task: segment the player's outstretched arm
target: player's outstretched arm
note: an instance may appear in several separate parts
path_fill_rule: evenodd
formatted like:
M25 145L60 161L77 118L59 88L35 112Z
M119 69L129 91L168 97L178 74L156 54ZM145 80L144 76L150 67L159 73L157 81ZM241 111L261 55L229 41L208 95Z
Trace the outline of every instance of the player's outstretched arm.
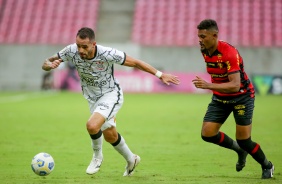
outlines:
M49 70L54 69L58 67L62 61L62 59L61 59L56 55L53 56L45 60L42 66L42 69L46 71L51 71Z
M164 73L163 73L159 71L149 64L140 60L134 58L130 56L126 55L126 59L123 65L126 66L130 67L134 67L138 69L152 74L156 76L162 80L162 82L168 85L170 85L170 83L176 84L176 85L180 84L180 81L178 77L170 74Z

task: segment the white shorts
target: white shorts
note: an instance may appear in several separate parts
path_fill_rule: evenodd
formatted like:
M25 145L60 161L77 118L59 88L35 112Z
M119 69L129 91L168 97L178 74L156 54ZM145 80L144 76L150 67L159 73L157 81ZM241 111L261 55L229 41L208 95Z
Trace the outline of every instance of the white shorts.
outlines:
M101 128L101 131L103 131L108 128L112 127L116 127L116 123L115 118L116 120L116 115L122 106L123 102L123 93L121 89L116 89L111 92L105 94L97 101L95 103L88 101L91 114L92 114L95 112L96 112L102 115L105 119L105 121Z

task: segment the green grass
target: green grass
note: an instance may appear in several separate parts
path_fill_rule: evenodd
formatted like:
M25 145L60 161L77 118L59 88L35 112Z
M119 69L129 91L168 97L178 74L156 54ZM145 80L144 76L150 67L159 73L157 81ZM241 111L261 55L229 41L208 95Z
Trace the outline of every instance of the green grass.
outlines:
M268 157L276 165L275 178L268 180L261 180L261 168L249 155L247 159L247 164L243 171L238 173L234 170L237 157L236 153L205 142L201 140L200 133L203 115L210 100L210 95L180 94L125 94L125 102L117 117L117 129L125 139L132 151L141 156L141 161L133 177L123 177L125 162L121 156L105 141L103 150L104 160L100 172L95 175L86 175L85 171L92 156L92 152L90 144L90 138L86 130L85 124L89 116L88 104L81 94L64 92L52 93L0 93L0 123L1 127L0 140L0 182L20 184L45 183L68 184L68 183L83 184L93 183L98 184L132 183L141 184L180 184L184 183L199 184L223 184L233 183L237 184L282 183L281 168L282 138L281 133L282 125L281 96L256 96L256 106L253 121L253 128L252 139L259 143ZM49 152L55 160L55 170L48 177L41 177L34 174L31 169L30 164L32 157L39 152ZM233 139L235 134L235 125L232 115L221 129Z

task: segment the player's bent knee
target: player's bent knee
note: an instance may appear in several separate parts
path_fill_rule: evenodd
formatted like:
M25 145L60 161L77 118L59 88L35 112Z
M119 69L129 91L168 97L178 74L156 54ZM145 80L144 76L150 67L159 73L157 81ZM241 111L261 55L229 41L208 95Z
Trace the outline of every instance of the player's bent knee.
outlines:
M90 123L89 120L86 125L87 131L91 134L95 134L99 132L101 128L95 124L94 123Z
M206 142L215 143L217 140L216 136L209 137L202 135L201 136L202 140L204 140Z
M201 130L201 135L207 137L211 137L217 134L218 133L221 126L221 124L220 123L216 123L204 122Z

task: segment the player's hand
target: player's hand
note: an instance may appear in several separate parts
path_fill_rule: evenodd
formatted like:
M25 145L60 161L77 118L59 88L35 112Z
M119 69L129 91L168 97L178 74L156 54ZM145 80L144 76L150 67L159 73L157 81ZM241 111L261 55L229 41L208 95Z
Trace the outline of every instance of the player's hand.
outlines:
M207 89L208 89L208 84L210 84L205 81L205 80L198 76L196 76L196 78L192 80L192 81L196 88Z
M48 67L49 65L50 69L54 69L58 67L62 61L62 59L57 59L59 60L55 60L52 62L48 62Z
M164 84L165 83L166 85L170 85L170 83L172 83L176 85L180 84L180 81L178 77L170 74L162 73L162 76L160 78Z

